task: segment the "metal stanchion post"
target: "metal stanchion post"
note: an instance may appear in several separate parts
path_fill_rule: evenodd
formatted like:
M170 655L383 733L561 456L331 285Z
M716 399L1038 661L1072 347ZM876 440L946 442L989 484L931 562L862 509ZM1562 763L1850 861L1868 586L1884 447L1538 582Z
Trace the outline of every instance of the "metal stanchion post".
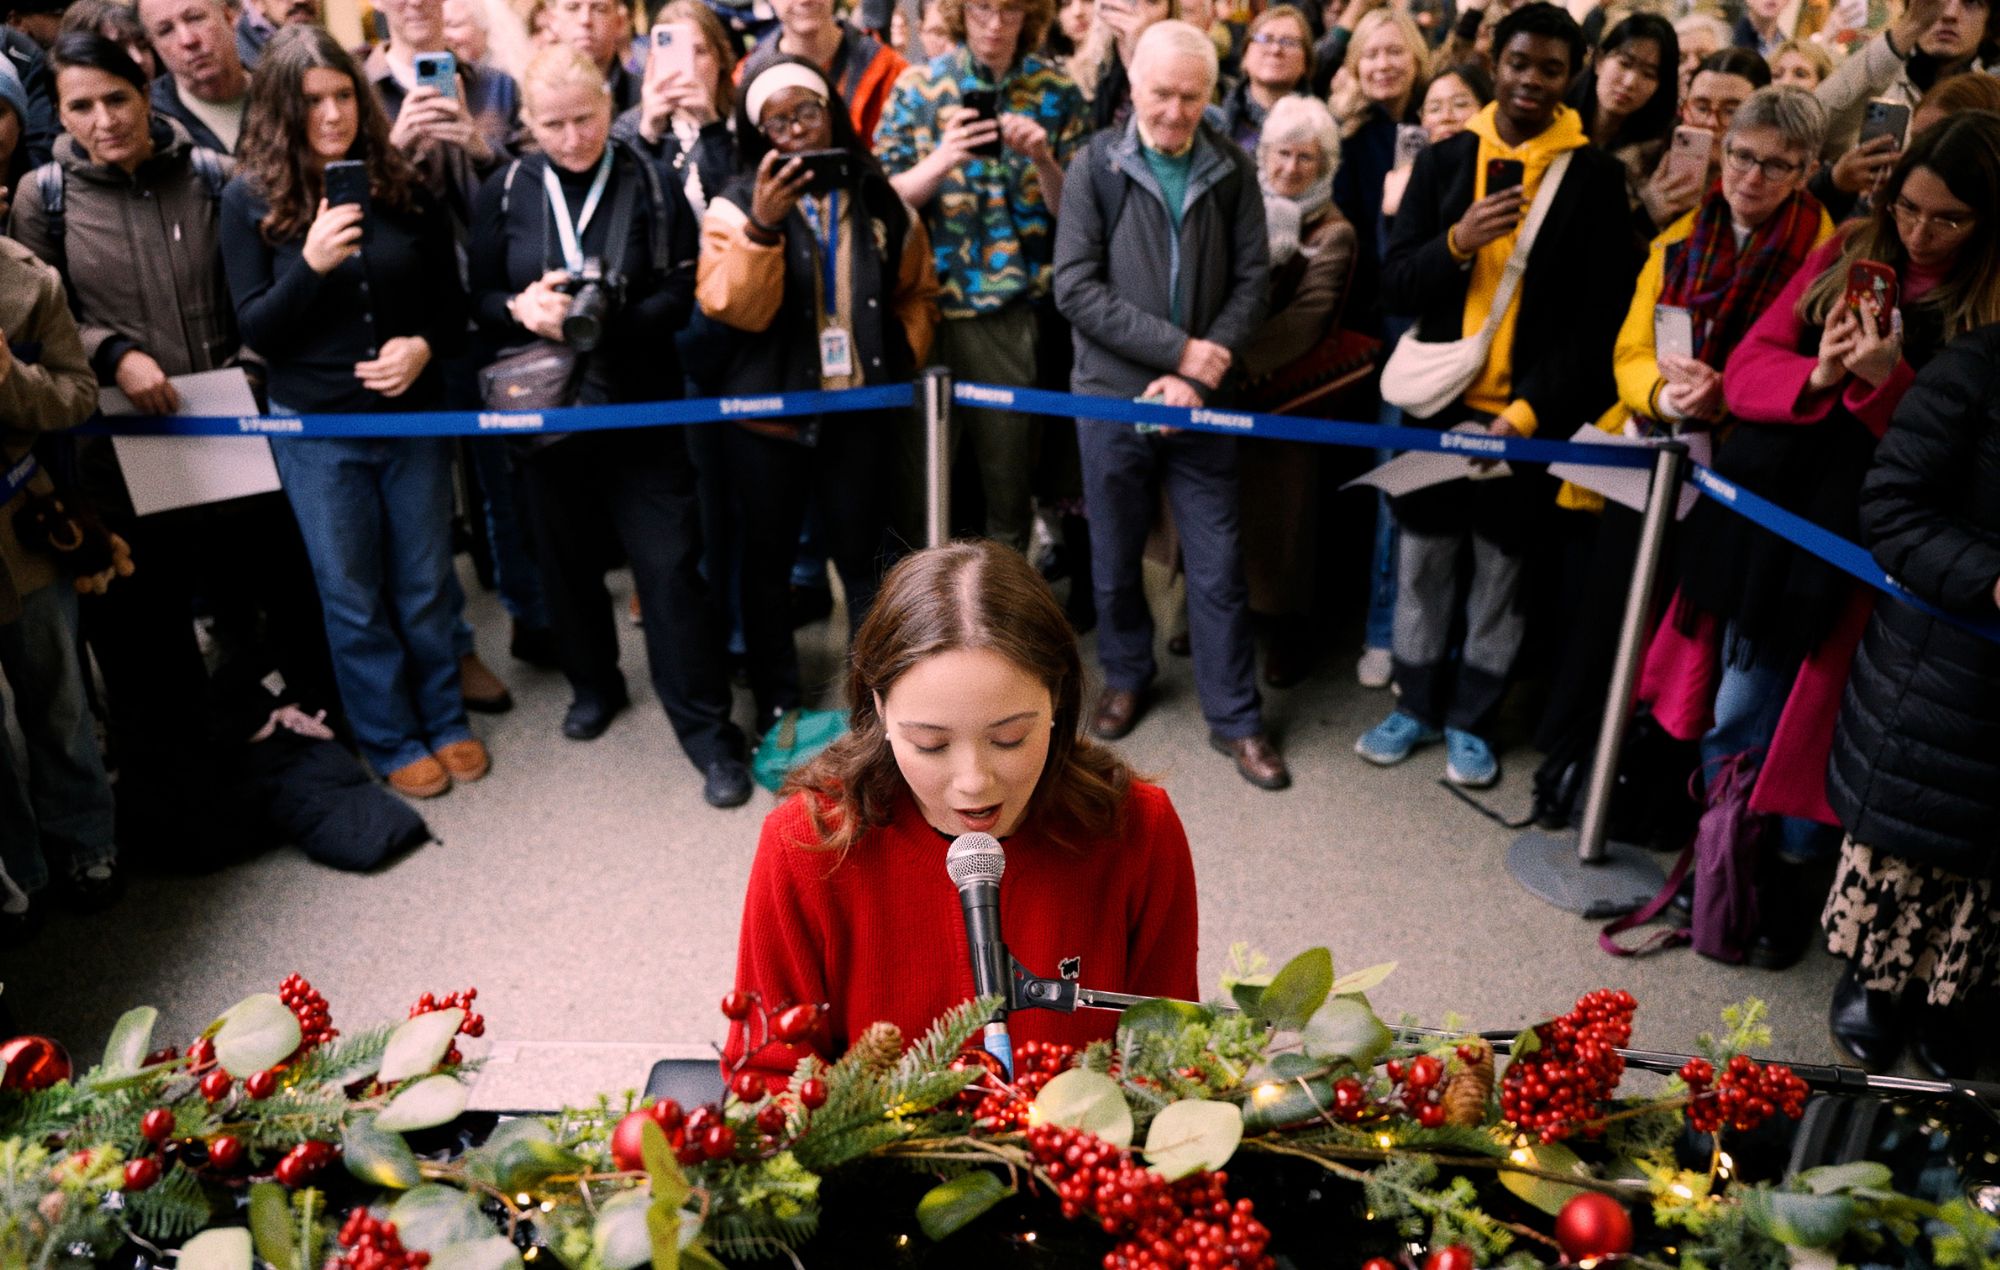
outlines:
M952 375L947 368L938 367L924 371L922 400L925 432L925 538L927 547L942 546L949 538L950 496L949 425L952 396Z
M1651 611L1651 599L1668 533L1678 505L1686 458L1686 446L1668 442L1657 451L1614 663L1591 769L1579 831L1575 836L1532 829L1518 838L1509 850L1508 869L1523 887L1552 904L1587 917L1606 918L1635 910L1656 894L1665 880L1661 869L1643 849L1606 840L1610 801Z

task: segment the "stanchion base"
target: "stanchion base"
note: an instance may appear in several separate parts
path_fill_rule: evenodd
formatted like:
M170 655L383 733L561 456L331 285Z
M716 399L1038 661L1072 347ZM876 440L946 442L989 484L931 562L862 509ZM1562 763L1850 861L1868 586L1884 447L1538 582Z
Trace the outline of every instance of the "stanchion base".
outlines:
M1577 834L1533 830L1519 836L1509 849L1507 869L1522 887L1550 904L1590 919L1607 919L1635 911L1653 898L1664 884L1664 872L1643 849L1616 842L1607 843L1606 858L1590 865L1579 861Z

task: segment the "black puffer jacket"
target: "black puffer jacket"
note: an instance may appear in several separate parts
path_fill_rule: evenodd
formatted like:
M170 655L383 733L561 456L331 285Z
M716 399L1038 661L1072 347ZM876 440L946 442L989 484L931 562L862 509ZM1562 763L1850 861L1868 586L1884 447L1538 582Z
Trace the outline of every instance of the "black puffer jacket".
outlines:
M1877 607L1854 660L1829 763L1827 787L1830 804L1856 842L1969 876L2000 876L2000 645L1900 602L1884 599ZM1862 533L1881 566L1915 594L1943 611L1989 623L2000 623L1994 588L2000 583L2000 325L1958 338L1925 367L1901 403L1862 488Z

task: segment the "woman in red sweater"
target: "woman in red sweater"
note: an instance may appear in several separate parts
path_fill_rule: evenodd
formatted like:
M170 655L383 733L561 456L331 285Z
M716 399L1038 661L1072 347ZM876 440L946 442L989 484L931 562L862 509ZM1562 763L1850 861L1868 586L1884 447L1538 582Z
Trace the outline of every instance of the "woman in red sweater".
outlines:
M946 851L960 834L986 832L1002 840L1007 859L1000 897L1002 931L1011 955L1036 974L1053 976L1064 959L1079 958L1081 983L1092 988L1151 996L1196 997L1197 909L1193 868L1184 830L1164 791L1135 779L1123 761L1081 733L1082 667L1073 632L1046 585L1018 554L991 542L964 542L913 554L888 573L850 656L851 731L788 782L787 797L764 824L746 898L739 950L737 988L759 993L766 1004L825 1003L829 1008L810 1049L831 1060L869 1023L887 1019L914 1040L943 1012L975 995L958 893L945 871ZM1013 1037L1079 1045L1112 1034L1114 1014L1029 1011L1011 1016ZM770 1073L789 1075L804 1050L772 1043L754 1061ZM729 1036L731 1057L747 1043L740 1023Z

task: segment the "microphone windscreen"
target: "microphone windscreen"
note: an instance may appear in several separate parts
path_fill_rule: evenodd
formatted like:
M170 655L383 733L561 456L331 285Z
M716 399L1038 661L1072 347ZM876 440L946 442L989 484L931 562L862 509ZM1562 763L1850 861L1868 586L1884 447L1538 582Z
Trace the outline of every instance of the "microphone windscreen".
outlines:
M947 854L947 871L955 886L962 891L968 886L978 883L999 884L1005 865L1004 849L998 840L986 833L968 833L955 838Z

